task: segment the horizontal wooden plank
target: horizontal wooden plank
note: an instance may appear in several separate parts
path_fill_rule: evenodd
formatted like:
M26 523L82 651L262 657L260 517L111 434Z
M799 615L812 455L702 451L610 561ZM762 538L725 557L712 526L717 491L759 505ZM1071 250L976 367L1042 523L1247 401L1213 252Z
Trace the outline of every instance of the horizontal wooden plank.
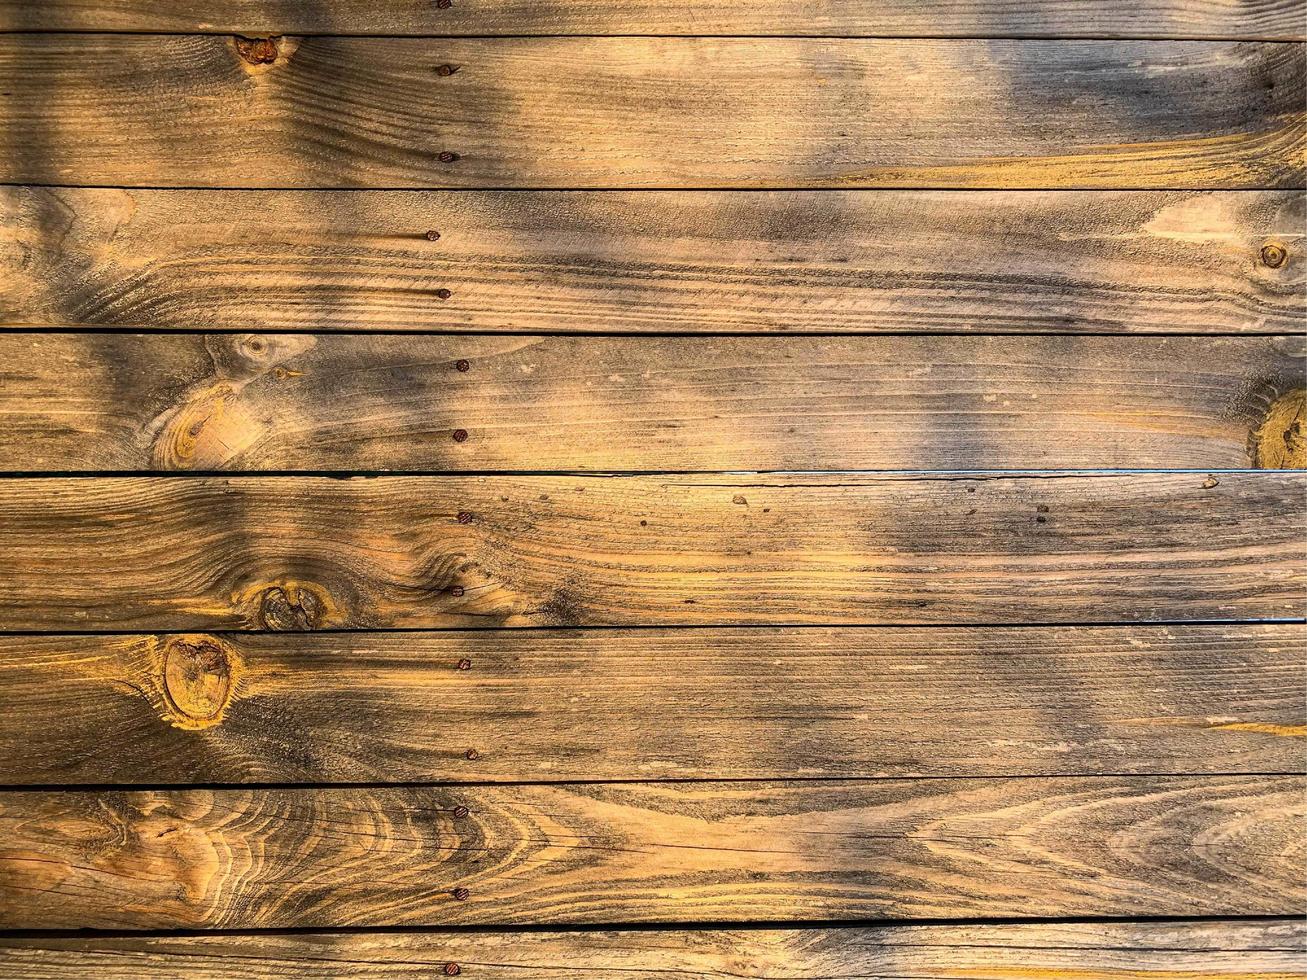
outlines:
M0 468L59 472L212 470L267 471L606 471L1105 468L1307 467L1304 342L1301 337L1229 339L1131 337L655 338L484 336L0 334L0 434Z
M190 790L110 792L9 792L0 797L0 926L8 928L326 927L330 926L640 922L999 916L1300 914L1306 900L1304 777L1208 777L1036 779L579 784L431 788Z
M1296 187L1307 181L1307 111L1300 96L1307 77L1300 43L1172 41L907 41L847 39L589 38L406 39L306 37L259 43L212 35L13 34L0 37L1 180L6 182L138 186L321 187L997 187L1208 188Z
M443 975L512 980L528 974L536 980L572 980L578 975L619 976L628 980L664 980L670 974L722 980L793 978L844 980L891 977L919 980L1008 980L1032 977L1116 980L1297 980L1307 972L1307 927L1292 918L1258 921L1236 921L863 927L859 928L533 932L262 933L176 936L0 937L0 972L33 980L61 980L84 973L105 980L151 980L184 976L192 980L284 980L288 975L312 980L424 980Z
M1307 662L1307 628L1297 625L1189 627L953 628L520 631L380 634L0 637L0 681L7 709L0 716L0 784L20 785L168 783L425 782L554 779L743 778L1300 772L1307 729L1300 682Z
M1307 517L1301 505L1307 473L974 474L580 477L181 477L8 479L0 483L0 630L170 630L567 625L1059 623L1289 618L1302 616L1307 567L1302 559Z
M0 30L168 31L261 34L502 35L611 34L731 34L868 36L1165 37L1303 38L1307 7L1299 0L1220 0L1198 4L1181 0L1103 0L1088 5L1071 0L972 0L962 3L943 0L879 0L874 4L832 0L594 0L562 4L536 0L462 0L446 5L395 0L334 0L329 4L285 0L175 0L163 5L144 0L0 0Z
M269 637L9 638L0 643L11 712L0 720L0 780L7 783L409 780L573 778L1020 774L1024 773L1293 771L1301 767L1302 712L1294 682L1303 669L1301 626L1101 630L757 631ZM31 740L32 718L42 718L40 741ZM803 719L803 739L792 738L795 719Z
M700 332L1024 331L1029 332L1298 332L1307 313L1307 263L1302 260L1307 196L1297 191L713 191L707 192L253 191L0 187L0 325L233 329Z

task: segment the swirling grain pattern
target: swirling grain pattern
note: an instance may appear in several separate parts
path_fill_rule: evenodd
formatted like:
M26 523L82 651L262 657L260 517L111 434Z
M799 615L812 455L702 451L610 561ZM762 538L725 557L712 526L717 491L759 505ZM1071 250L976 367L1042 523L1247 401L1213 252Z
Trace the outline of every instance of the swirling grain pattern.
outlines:
M692 921L1012 916L1293 914L1307 899L1307 779L1286 777L1139 777L991 780L856 781L483 786L441 789L419 787L8 793L0 797L0 926L8 928L280 927Z
M253 58L230 36L26 34L0 36L0 181L111 186L297 188L743 188L866 187L1178 189L1293 188L1307 180L1307 113L1301 95L1307 73L1301 44L1209 41L970 41L694 37L423 39L306 36L279 38Z

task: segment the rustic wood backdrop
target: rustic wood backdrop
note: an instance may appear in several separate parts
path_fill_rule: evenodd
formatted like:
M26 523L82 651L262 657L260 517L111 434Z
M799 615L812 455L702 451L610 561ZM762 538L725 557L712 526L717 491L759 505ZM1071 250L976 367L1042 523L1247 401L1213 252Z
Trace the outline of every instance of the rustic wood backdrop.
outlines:
M1302 0L0 0L0 976L19 978L576 978L1297 978L1307 976L1307 511L1307 65Z

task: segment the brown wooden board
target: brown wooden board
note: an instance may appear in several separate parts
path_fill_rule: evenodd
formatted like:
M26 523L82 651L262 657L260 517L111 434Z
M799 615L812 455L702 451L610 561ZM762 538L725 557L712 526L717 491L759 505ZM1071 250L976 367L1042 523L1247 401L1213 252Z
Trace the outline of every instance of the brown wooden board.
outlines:
M1303 38L1307 7L1299 0L1218 0L1201 4L1176 0L1103 0L1090 4L1069 0L970 0L961 3L944 0L804 0L593 0L561 3L548 0L456 0L444 5L431 0L175 0L162 4L148 0L1 0L0 30L170 31L174 32L457 35L652 34L733 34L871 36L1154 37L1234 37Z
M665 980L669 975L728 980L911 978L915 980L1012 980L1018 978L1089 980L1299 980L1307 971L1307 930L1298 919L1242 921L862 927L858 928L533 932L260 933L180 936L0 937L0 974L34 980L63 980L77 974L108 980L283 980L291 976L308 980L425 980L449 974L489 980L574 980L578 976L608 976L634 980Z
M0 325L214 329L704 332L1129 332L1174 333L1299 332L1307 314L1307 262L1302 258L1307 196L1298 191L735 191L685 192L301 191L289 192L0 187Z
M1299 915L1307 902L1307 781L1302 777L1203 777L649 783L379 788L8 792L0 796L0 927L13 928L333 927L387 925L650 922L994 916Z
M1192 473L785 475L768 476L267 478L263 477L14 478L0 483L0 630L137 630L773 624L1063 623L1300 618L1307 588L1302 498L1307 472Z
M0 42L0 180L5 182L142 186L323 187L979 187L1220 188L1295 187L1307 182L1307 110L1301 97L1307 74L1301 43L1174 41L1052 41L711 38L498 38L477 40L303 37L269 43L202 35L9 34Z
M0 334L0 468L32 471L652 471L1057 468L1307 467L1307 365L1302 338L899 337L813 338L451 336Z
M1307 632L1302 625L1161 627L613 630L357 634L4 637L0 641L0 683L7 707L0 715L0 784L254 783L1022 775L1300 772L1307 729L1300 682L1307 654Z

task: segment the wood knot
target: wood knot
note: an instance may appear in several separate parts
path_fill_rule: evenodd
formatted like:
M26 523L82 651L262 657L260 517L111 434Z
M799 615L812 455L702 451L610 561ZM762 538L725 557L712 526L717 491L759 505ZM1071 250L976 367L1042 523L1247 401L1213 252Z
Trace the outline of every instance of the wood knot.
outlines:
M328 613L329 603L326 595L313 587L296 583L271 586L263 591L259 603L257 622L262 628L274 631L309 631L321 625Z
M278 59L280 37L254 38L235 36L234 41L236 50L242 60L251 65L271 65Z
M161 665L161 688L169 720L178 728L200 729L219 724L233 694L238 666L234 652L217 638L200 635L183 635L169 638L164 648Z
M1296 469L1307 468L1307 390L1297 389L1280 396L1272 403L1262 423L1253 436L1253 459L1255 467L1263 469Z

